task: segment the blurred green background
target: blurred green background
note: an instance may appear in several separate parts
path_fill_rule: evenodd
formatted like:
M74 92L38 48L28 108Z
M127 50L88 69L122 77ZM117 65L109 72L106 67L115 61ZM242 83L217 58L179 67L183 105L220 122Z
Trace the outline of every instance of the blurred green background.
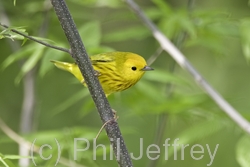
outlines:
M145 74L143 78L138 84L126 91L112 95L108 99L113 109L117 110L119 118L118 122L129 151L137 158L140 154L140 138L143 138L143 157L139 160L133 160L134 166L145 166L149 167L166 166L202 167L212 162L206 146L208 144L213 154L217 144L219 144L214 160L210 165L214 167L250 167L250 138L200 89L187 72L182 70L167 53L161 50L159 44L152 36L150 32L122 0L91 0L87 1L73 0L66 1L77 26L89 55L116 50L138 53L151 62L153 57L158 56L151 65L156 70ZM40 146L46 143L53 145L53 149L44 148L44 158L53 153L53 158L47 161L42 160L35 152L37 166L54 166L57 151L54 137L61 144L63 158L68 164L59 163L57 166L89 166L117 166L117 162L113 160L102 160L102 149L98 147L97 160L93 160L92 141L102 125L101 121L88 91L70 74L55 68L49 60L61 60L74 62L70 56L62 52L44 47L31 41L15 40L20 37L1 28L0 41L0 118L14 131L28 141L32 142L37 139L36 144ZM250 87L249 67L250 53L250 14L248 1L207 0L191 1L175 0L170 1L158 0L149 1L139 0L136 1L151 19L162 31L187 57L194 66L215 89L247 119L250 120ZM39 37L53 45L69 48L69 46L52 7L49 1L17 0L15 7L12 1L0 0L0 18L2 23L27 32L31 36ZM0 131L0 155L9 166L20 166L18 153L18 143L8 137L9 132ZM74 138L86 138L90 140L90 149L85 152L79 152L77 161L74 161ZM172 146L168 151L168 160L163 146L164 141L169 138L172 144L175 139L179 138L178 144L190 144L183 153L185 159L182 159L182 151L180 145L175 159ZM161 148L158 159L151 161L146 155L146 149L151 144L157 144ZM196 143L204 147L204 154L193 154L197 157L203 156L200 160L196 160L191 157L190 150ZM96 143L109 145L109 140L103 131ZM78 148L85 148L84 142L79 142ZM1 122L1 129L6 129ZM200 147L196 147L196 151L200 151ZM34 166L31 161L29 166ZM157 153L151 156L156 157Z

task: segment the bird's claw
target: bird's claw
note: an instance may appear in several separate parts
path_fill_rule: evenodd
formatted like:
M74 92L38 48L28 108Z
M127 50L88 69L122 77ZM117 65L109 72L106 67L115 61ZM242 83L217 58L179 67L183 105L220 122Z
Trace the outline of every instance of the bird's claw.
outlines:
M94 70L95 74L94 75L98 77L99 76L102 74L98 71L96 70Z

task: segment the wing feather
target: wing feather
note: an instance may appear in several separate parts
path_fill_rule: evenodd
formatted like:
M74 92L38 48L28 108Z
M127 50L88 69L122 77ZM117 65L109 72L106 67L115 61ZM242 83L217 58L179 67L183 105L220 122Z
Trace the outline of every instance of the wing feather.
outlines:
M112 55L114 54L109 55L111 54L106 55L108 54L96 54L98 55L94 55L90 57L92 64L102 63L111 62L115 61L115 56Z

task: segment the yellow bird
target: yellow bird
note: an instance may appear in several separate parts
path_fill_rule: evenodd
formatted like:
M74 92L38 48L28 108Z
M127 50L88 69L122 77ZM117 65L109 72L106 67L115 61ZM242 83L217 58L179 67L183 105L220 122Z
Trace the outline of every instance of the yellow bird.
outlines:
M139 55L134 53L128 52L107 52L109 53L104 53L91 56L90 57L93 67L96 72L103 89L106 95L107 96L113 93L125 90L136 84L141 78L146 71L154 70L147 65L145 59ZM60 69L68 71L74 75L84 86L87 86L81 73L76 63L71 63L63 62L52 60L51 62Z

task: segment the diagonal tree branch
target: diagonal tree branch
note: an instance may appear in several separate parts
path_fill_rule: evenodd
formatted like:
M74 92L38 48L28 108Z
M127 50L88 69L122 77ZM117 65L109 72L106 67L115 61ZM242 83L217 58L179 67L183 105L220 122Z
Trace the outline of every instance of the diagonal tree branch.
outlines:
M133 166L128 152L123 139L119 128L117 123L114 119L114 115L100 84L97 78L94 74L94 70L84 46L82 42L79 34L75 24L68 9L64 0L50 0L53 6L57 16L67 38L71 48L71 55L75 60L79 67L81 72L85 79L86 83L94 101L99 113L103 123L108 122L105 127L108 136L113 147L114 152L119 166L124 167L128 167ZM115 121L109 121L113 119Z
M245 131L250 134L250 123L242 116L225 100L223 98L217 91L212 88L199 73L191 64L185 57L166 37L156 26L144 13L139 7L133 0L125 0L128 5L143 22L152 32L152 33L155 38L160 44L163 49L170 54L175 61L185 70L190 73L193 78L201 88L205 89L204 90L231 119L237 124Z

